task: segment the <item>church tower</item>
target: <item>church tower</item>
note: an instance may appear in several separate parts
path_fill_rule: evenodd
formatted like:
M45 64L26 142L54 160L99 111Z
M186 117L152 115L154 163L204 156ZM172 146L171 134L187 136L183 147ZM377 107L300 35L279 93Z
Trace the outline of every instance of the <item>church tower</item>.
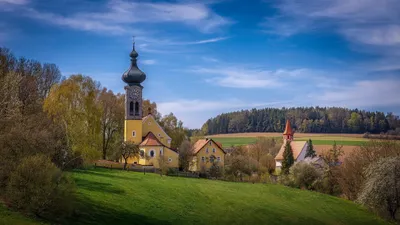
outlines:
M131 141L137 144L141 143L143 134L142 121L142 93L143 87L141 84L146 78L145 73L140 70L137 65L137 60L138 54L135 49L135 43L133 43L133 48L130 54L131 62L130 68L122 74L122 79L127 85L124 87L125 91L125 112L124 135L124 141Z
M288 119L286 122L285 131L283 133L283 139L286 140L292 141L293 139L293 133L290 122Z

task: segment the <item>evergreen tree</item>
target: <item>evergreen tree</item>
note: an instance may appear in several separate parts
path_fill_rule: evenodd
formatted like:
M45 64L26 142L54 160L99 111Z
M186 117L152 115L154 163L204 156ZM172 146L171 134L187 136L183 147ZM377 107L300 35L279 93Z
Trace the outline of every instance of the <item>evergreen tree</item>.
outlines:
M287 141L285 147L285 149L283 153L282 169L282 173L287 175L289 172L290 167L294 164L294 158L292 149L290 143L290 141Z
M313 158L316 157L316 153L313 147L312 141L313 140L309 139L308 144L308 146L305 157L309 157Z

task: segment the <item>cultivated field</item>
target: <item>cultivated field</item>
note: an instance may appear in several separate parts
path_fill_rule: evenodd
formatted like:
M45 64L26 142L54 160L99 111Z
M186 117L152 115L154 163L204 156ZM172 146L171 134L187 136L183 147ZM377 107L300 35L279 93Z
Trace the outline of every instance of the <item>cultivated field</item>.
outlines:
M320 134L300 133L296 133L294 140L297 141L305 141L310 139L313 141L313 145L333 145L335 140L338 145L349 146L359 146L365 143L369 139L362 138L362 134ZM256 142L257 137L283 138L281 133L238 133L236 134L223 134L213 135L207 136L221 143L222 143L223 147L227 147L252 144Z

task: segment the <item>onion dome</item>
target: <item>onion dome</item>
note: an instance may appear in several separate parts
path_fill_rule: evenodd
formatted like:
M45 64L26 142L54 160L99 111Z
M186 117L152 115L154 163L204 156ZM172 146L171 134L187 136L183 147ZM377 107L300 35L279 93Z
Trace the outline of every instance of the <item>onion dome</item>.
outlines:
M133 48L130 54L131 60L131 64L129 69L123 73L122 78L122 80L130 86L136 85L141 86L140 83L142 83L146 78L146 74L138 68L137 64L137 60L138 54L135 49L135 43L133 43Z

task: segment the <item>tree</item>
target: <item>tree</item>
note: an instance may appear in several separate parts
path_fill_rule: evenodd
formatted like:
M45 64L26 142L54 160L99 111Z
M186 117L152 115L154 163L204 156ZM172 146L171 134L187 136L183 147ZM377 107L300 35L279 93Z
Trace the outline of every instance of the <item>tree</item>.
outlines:
M128 159L131 157L135 158L140 156L140 150L137 144L134 143L130 141L125 141L127 142L122 142L119 149L119 152L121 156L124 160L124 168L122 169L126 170L127 169Z
M321 177L321 173L313 166L303 161L302 162L298 162L293 165L290 169L290 173L292 180L293 178L293 183L296 187L300 188L304 188L310 190L314 189L313 184Z
M163 155L159 155L157 158L158 163L160 172L160 176L165 175L167 175L168 169L169 168L168 165L169 161L168 163L168 159L165 155L161 154Z
M367 179L363 186L363 187L358 198L359 202L379 212L385 211L389 214L391 219L396 220L396 214L400 207L400 157L393 157L389 158L382 158L376 162L371 164L364 172Z
M116 95L110 90L103 88L100 94L99 99L102 109L101 125L102 147L102 158L106 160L108 151L110 149L110 145L117 143L123 138L123 129L124 123L123 125L124 117L124 95Z
M93 80L89 77L80 75L72 75L61 83L53 86L48 96L45 100L43 105L44 111L48 113L53 119L57 123L63 126L67 134L67 142L69 147L75 152L80 152L86 161L90 161L96 159L101 155L100 151L102 144L101 128L102 108L98 101L100 92L98 83Z
M183 127L183 122L177 119L173 113L170 113L170 114L163 116L159 122L160 124L168 135L172 138L171 147L175 149L179 147L183 141L187 139L188 135L187 134L187 129Z
M222 168L220 166L218 161L217 161L215 156L213 155L210 156L210 161L212 165L211 166L209 170L209 176L212 178L218 178L222 176Z
M309 157L314 158L316 155L316 153L313 147L312 141L313 140L309 139L308 144L308 146L305 157Z
M282 169L282 173L286 175L289 174L289 170L290 168L294 163L294 158L292 149L290 143L290 141L287 141L285 145L285 149L283 153L283 157L282 166L281 171Z
M337 146L336 142L334 141L332 148L321 156L325 163L324 171L322 180L321 181L319 187L319 191L325 193L332 195L337 195L341 193L340 188L339 181L340 175L339 166L341 165L340 158L343 154L342 146Z
M193 146L191 142L187 140L184 140L178 149L179 155L179 167L184 171L188 171L191 162L193 158Z

